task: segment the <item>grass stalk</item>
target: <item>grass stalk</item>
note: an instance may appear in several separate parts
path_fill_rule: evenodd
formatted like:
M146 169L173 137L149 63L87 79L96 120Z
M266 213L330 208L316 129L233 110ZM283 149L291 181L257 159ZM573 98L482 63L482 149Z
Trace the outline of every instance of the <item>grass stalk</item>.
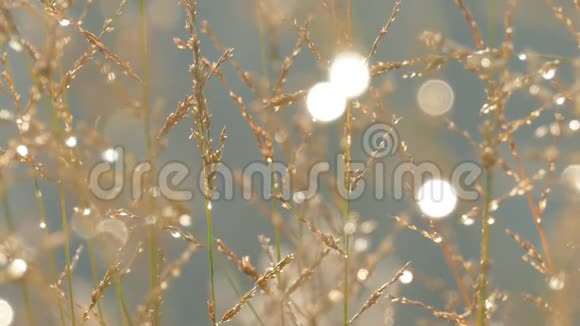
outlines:
M481 326L486 325L487 308L486 303L488 295L488 274L490 266L489 255L490 229L490 208L493 197L493 184L494 178L493 163L486 163L482 161L485 172L485 177L484 204L482 218L482 235L481 242L480 275L478 279L477 290L477 302L476 325ZM495 156L495 140L493 137L494 131L495 117L497 110L495 110L488 115L484 129L486 146L486 150L490 150L491 155ZM489 46L494 48L496 41L496 30L495 26L496 20L496 0L490 0L490 14L488 23L489 27ZM490 81L490 93L495 94L494 83ZM491 160L495 160L494 156Z
M73 293L72 275L71 266L70 240L70 236L68 226L66 208L66 197L63 183L59 181L59 195L60 199L61 219L65 241L65 250L66 270L68 286L68 291L71 314L72 325L76 326L75 307Z
M142 76L142 103L144 111L144 134L146 147L147 157L151 158L152 151L151 128L150 80L148 44L147 20L144 0L139 0L140 29L141 37ZM155 225L150 225L148 229L147 243L150 257L150 289L156 289L159 282L159 278L157 256L157 231ZM159 308L159 303L156 303L153 313L153 326L160 325ZM148 201L150 207L153 203Z
M119 303L120 308L123 318L123 325L126 326L133 326L129 312L126 303L124 299L124 296L122 288L121 279L119 275L118 271L116 271L113 276L114 280L114 284Z
M346 192L344 220L343 232L344 236L344 250L345 254L343 282L344 283L343 296L343 322L344 326L349 325L349 279L350 247L350 235L347 228L350 218L351 203L350 202L351 180L350 172L351 150L351 105L348 101L346 111L345 134L346 139L345 162L345 176ZM348 45L350 45L352 30L352 0L347 0L347 14L346 12L347 29L346 40Z
M345 173L346 193L344 219L343 231L344 237L344 250L345 254L343 282L344 283L343 296L344 294L343 303L343 322L345 326L349 324L349 278L350 234L347 229L350 218L351 203L350 202L350 191L351 184L350 171L351 149L351 105L347 103L345 130L345 136L347 140L346 144L345 159Z
M207 238L208 252L210 268L210 296L211 302L214 307L214 311L216 309L215 290L214 278L215 278L214 254L213 245L213 219L210 199L206 195L205 200L205 210L207 226Z
M489 167L486 171L485 201L483 213L482 226L481 255L480 275L478 284L477 309L476 326L484 326L486 323L486 303L488 292L487 283L488 285L489 257L489 249L490 227L489 221L490 215L490 207L492 199L493 181L493 172Z
M44 227L43 228L47 236L50 234L49 226L48 225L46 209L44 203L42 192L38 182L38 178L34 175L33 179L35 195L39 209L41 223ZM54 277L58 277L58 275L55 254L51 247L48 252L49 259L51 271L51 275ZM61 298L58 295L56 299L59 313L59 316L62 326L66 325L65 324L65 316L64 309Z

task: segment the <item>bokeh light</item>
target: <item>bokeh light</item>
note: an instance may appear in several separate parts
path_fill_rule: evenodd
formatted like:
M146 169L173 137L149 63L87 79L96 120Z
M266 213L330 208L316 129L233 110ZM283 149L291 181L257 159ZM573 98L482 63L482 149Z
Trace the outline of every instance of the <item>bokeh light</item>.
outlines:
M18 258L13 260L12 261L8 267L7 270L9 276L14 279L19 279L23 277L27 271L28 269L28 265L26 261L22 259Z
M431 79L433 80L428 80L421 85L417 94L417 102L420 109L427 114L433 116L438 116L447 113L453 106L455 97L454 92L450 85L445 81L437 79Z
M427 216L436 219L446 217L452 212L453 212L457 204L457 193L449 182L441 179L430 179L423 184L417 193L416 197L420 210Z
M362 95L368 88L370 81L370 73L367 60L359 54L347 52L338 55L333 62L330 69L330 82L333 84L348 98L356 97Z
M18 147L17 145L16 151L20 156L25 157L28 155L29 151L27 147L28 146L23 145L19 145Z
M116 162L119 158L119 154L117 150L113 148L108 148L110 149L107 149L101 153L101 157L104 161L111 162L111 163Z
M399 281L403 284L408 284L412 282L414 277L413 273L410 271L405 269L399 278Z
M574 164L567 166L564 170L561 175L561 179L563 183L578 191L580 191L580 165L578 164Z
M323 122L328 122L336 120L343 115L346 109L347 99L334 85L328 82L322 82L313 86L309 91L306 100L307 109L313 119Z
M12 306L6 300L2 299L0 299L0 326L8 326L12 324L14 317L14 312Z

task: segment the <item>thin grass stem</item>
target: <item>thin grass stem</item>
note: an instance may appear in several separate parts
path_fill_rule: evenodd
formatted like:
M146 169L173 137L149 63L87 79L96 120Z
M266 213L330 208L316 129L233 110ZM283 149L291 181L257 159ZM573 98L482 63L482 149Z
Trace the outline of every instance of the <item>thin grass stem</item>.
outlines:
M71 314L72 326L76 325L75 309L73 288L72 277L71 262L70 243L70 236L68 226L66 208L66 196L64 186L61 181L59 184L60 210L61 208L61 221L62 223L65 242L65 255L68 287L68 291Z
M35 195L39 209L41 225L45 231L46 235L50 235L50 230L48 224L47 215L42 193L38 180L38 179L35 175L33 178L34 189ZM51 247L48 252L51 271L51 275L54 277L58 276L55 254ZM61 298L59 297L56 298L60 321L62 326L66 325L65 324L65 316L64 309Z
M148 43L147 20L144 0L139 0L140 29L141 39L142 74L142 103L144 111L144 133L146 147L147 157L151 158L152 151L151 128L150 82ZM157 257L157 231L155 225L149 225L148 232L147 241L150 259L150 289L156 289L159 283L159 275ZM160 325L159 303L156 303L153 313L153 326ZM148 201L148 204L151 208L152 202Z

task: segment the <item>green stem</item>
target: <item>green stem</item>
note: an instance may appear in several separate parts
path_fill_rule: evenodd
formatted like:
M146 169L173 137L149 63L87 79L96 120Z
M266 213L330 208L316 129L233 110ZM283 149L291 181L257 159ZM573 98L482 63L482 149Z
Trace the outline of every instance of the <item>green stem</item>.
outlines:
M121 281L120 275L119 275L118 271L115 271L113 278L117 296L119 301L119 305L122 313L123 318L123 322L125 326L132 326L133 324L125 301L124 298Z
M350 104L348 104L346 114L346 124L345 128L347 140L345 158L345 180L347 192L346 195L347 196L345 206L343 231L344 237L344 250L345 254L344 269L344 277L343 284L344 282L343 297L343 324L346 326L349 324L349 273L350 239L350 235L346 227L350 219L350 191L351 185L350 170L351 148L350 141L351 133L350 135L351 115Z
M71 268L70 238L67 220L66 207L66 202L64 186L62 182L59 182L60 209L61 207L61 221L63 226L63 230L65 242L65 248L66 270L68 285L69 299L71 314L72 326L76 325L75 309L73 293L72 273Z
M145 0L139 0L140 27L141 37L142 72L142 86L144 115L144 128L146 148L148 158L151 158L152 152L151 129L150 80L149 63L148 44L147 21L145 9ZM150 258L150 286L152 290L156 289L159 283L158 265L157 258L157 231L155 225L150 225L148 231L148 243ZM153 316L153 326L160 325L160 318L159 313L160 307L158 302L154 307ZM148 200L149 205L154 204Z
M344 326L349 325L349 278L350 246L350 235L346 227L348 225L350 218L350 203L351 179L350 172L351 150L351 106L349 101L346 110L345 135L346 139L345 164L345 179L347 194L343 228L344 240L344 247L345 257L344 268L343 313L343 322ZM350 46L352 34L352 0L347 0L347 8L346 16L347 26L346 41L348 46Z
M35 175L33 178L35 195L39 209L41 222L44 227L45 232L47 236L51 233L50 232L48 225L46 209L44 204L42 192L38 183L38 179ZM54 252L50 247L48 254L49 254L50 264L52 276L57 277L56 259ZM65 316L64 309L61 298L58 296L56 297L57 303L61 325L64 326L65 324Z
M486 322L486 302L488 293L487 285L488 281L489 261L489 249L490 227L489 221L490 215L490 204L492 200L493 180L493 171L489 168L486 172L485 206L484 207L482 223L481 257L481 274L479 278L477 305L477 319L476 326L484 326Z
M215 292L214 281L214 264L213 241L213 223L211 207L210 208L211 202L207 196L205 198L205 210L207 225L207 242L209 259L210 267L210 296L214 311L216 310Z
M494 175L493 166L487 162L485 167L486 179L484 205L482 220L481 258L480 261L480 276L478 280L477 312L476 319L476 326L486 326L486 303L488 295L488 274L490 266L489 257L489 250L490 228L489 220L490 216L490 204L492 200L493 192L493 181ZM496 109L488 115L487 124L488 130L484 130L486 137L486 145L492 152L495 156L495 140L493 139ZM490 0L489 37L489 46L494 48L496 41L496 31L495 27L496 19L496 0ZM490 91L492 95L495 93L493 81L490 84Z

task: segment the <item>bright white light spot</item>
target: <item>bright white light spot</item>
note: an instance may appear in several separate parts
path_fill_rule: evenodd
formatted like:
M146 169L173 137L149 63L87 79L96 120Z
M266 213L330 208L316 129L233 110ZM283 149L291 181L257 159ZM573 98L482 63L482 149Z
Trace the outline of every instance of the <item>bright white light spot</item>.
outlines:
M45 222L40 222L39 226L41 229L45 229L47 226Z
M364 281L368 278L369 272L367 269L361 268L363 269L359 269L357 273L357 279L362 282L363 281Z
M330 82L337 87L342 94L348 98L356 97L362 95L368 88L370 81L370 73L367 60L361 55L354 53L342 53L337 56L333 62L330 69Z
M580 191L580 164L572 164L574 165L570 165L565 168L561 175L561 179L563 183L568 185L573 188L574 188L578 191Z
M520 53L518 56L519 60L523 61L527 60L527 54L523 53Z
M179 217L179 224L185 227L191 226L192 222L191 216L187 214L184 214Z
M89 208L82 208L74 207L74 212L71 217L71 228L76 235L83 239L90 239L95 237L98 231L96 230L99 220L96 216L92 214L92 210Z
M67 19L63 19L59 21L59 24L64 27L69 26L71 23L71 21Z
M542 77L546 80L550 80L554 78L556 73L556 68L551 68L543 72L542 73Z
M497 200L492 200L491 202L490 200L489 206L489 210L492 212L496 211L499 207L499 204Z
M572 120L569 122L569 126L570 130L574 131L578 131L580 128L580 121L578 120Z
M208 201L207 206L207 210L212 210L212 202L210 201Z
M464 225L469 226L474 224L475 223L475 219L467 215L462 215L461 219L461 223Z
M405 269L399 278L399 281L403 284L408 284L412 282L414 277L413 273L410 271Z
M116 74L113 72L109 72L107 75L107 80L110 82L112 82L116 80Z
M29 151L27 147L28 146L23 145L19 145L18 147L17 145L16 151L19 155L24 157L28 155Z
M9 265L7 269L8 275L12 277L14 279L19 279L24 276L28 268L26 261L22 259L18 258L12 261Z
M313 119L323 122L328 122L336 120L343 115L346 109L347 99L333 84L326 82L315 84L309 91L306 100L307 109Z
M0 299L0 326L7 326L11 325L14 319L14 312L12 307L6 300L2 299Z
M494 307L494 303L493 302L489 300L485 300L485 305L486 309L490 310L491 309Z
M566 97L562 96L560 96L555 99L555 103L558 105L563 105L566 101Z
M9 43L10 48L16 52L22 52L23 48L21 44L21 43L16 40L11 40Z
M555 291L557 291L562 290L565 286L565 274L563 273L559 273L550 277L548 280L548 284L549 288Z
M454 103L454 91L448 83L442 80L434 79L425 82L421 85L417 94L417 103L421 110L426 113L433 116L438 116L444 114L450 110Z
M451 213L455 208L457 204L457 194L449 182L439 179L431 179L424 183L416 194L416 199L418 202L419 207L423 213L429 217L437 219L445 217Z
M74 148L77 144L77 138L73 136L70 136L70 137L66 139L65 143L67 147L72 148Z
M112 163L117 161L119 158L119 154L116 149L112 148L109 148L103 152L101 156L103 160L107 161Z
M181 237L181 233L177 231L173 230L171 230L170 233L173 238L179 238Z

